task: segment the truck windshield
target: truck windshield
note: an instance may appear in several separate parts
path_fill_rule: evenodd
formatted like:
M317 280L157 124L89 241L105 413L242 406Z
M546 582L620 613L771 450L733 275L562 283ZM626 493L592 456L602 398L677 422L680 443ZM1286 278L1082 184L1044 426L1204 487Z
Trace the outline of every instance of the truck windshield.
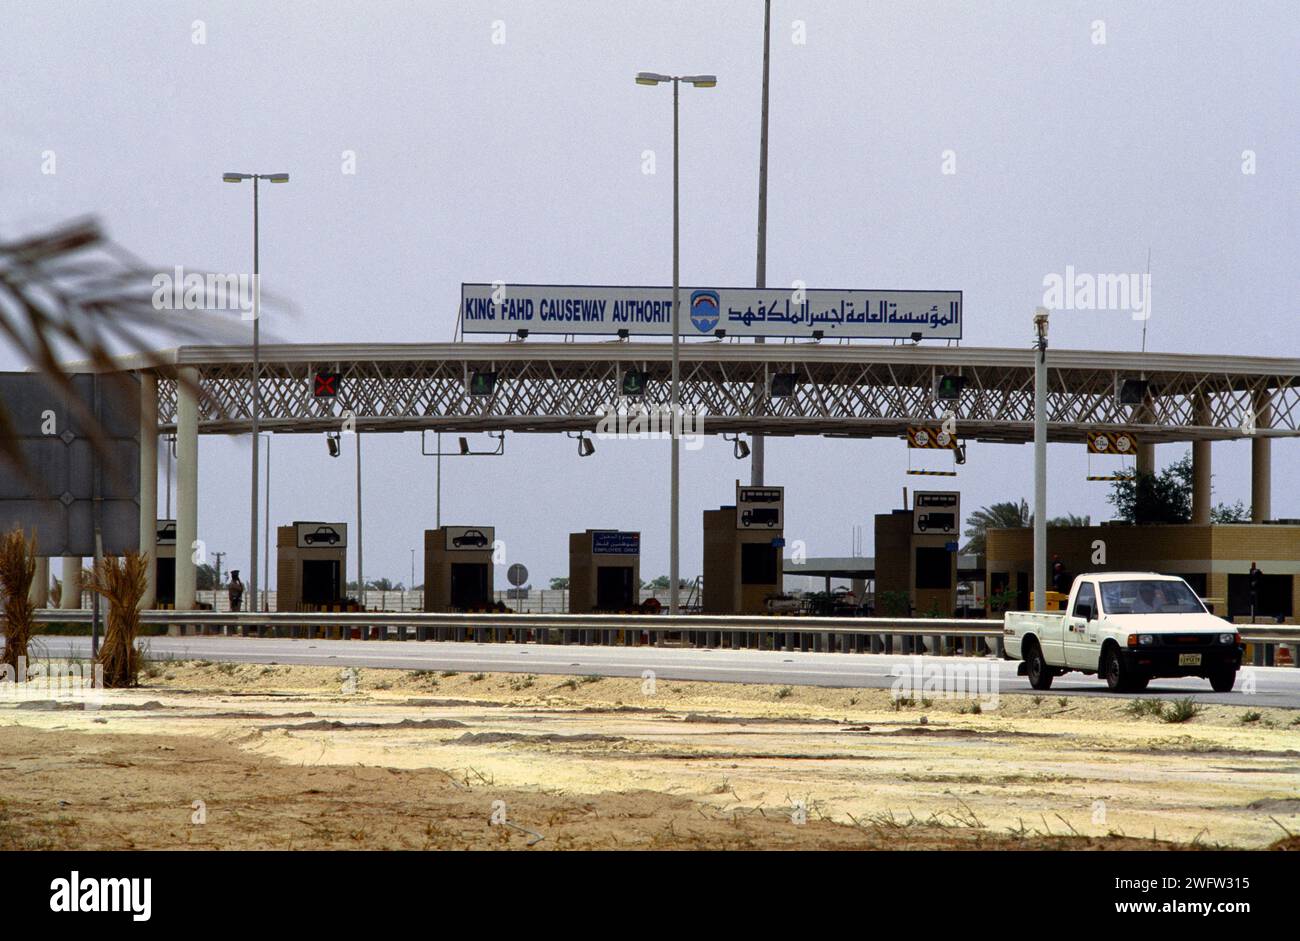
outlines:
M1105 614L1203 613L1205 609L1193 591L1183 581L1149 580L1100 582L1100 586Z

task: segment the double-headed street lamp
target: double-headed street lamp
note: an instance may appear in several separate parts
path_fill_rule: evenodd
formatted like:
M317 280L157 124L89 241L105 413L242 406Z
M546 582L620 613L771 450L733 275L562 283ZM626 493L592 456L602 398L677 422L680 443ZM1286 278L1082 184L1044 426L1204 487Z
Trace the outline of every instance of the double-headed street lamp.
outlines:
M289 173L256 174L252 173L226 172L221 179L228 183L240 183L251 179L253 183L253 353L251 419L252 455L251 486L250 503L251 507L249 568L250 578L249 592L250 602L249 611L258 607L258 529L259 415L260 409L259 392L260 370L259 328L260 318L259 239L259 214L258 183L263 180L273 183L288 183Z
M673 76L648 72L639 72L636 76L637 85L654 85L671 82L673 90L673 250L672 349L672 365L670 402L671 424L670 594L669 613L676 616L679 612L680 591L679 580L679 389L680 293L679 261L679 84L685 82L699 88L715 87L718 81L714 75Z

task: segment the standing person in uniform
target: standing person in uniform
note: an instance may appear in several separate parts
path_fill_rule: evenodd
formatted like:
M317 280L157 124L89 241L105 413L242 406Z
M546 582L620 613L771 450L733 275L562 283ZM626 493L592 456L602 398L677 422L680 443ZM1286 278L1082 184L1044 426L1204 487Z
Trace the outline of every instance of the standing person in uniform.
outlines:
M228 596L231 612L238 612L241 610L244 586L240 579L238 570L232 570L231 577L228 587Z
M1064 594L1068 594L1070 589L1070 581L1061 561L1058 559L1054 562L1052 576L1052 590Z

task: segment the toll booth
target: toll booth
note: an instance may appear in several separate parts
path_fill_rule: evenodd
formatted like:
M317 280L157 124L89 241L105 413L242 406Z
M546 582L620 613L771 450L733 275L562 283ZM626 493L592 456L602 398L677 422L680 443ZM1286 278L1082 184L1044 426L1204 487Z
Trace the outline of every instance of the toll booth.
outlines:
M569 534L569 609L570 613L624 612L638 607L640 603L640 533L611 530L588 530Z
M1300 521L1282 521L1257 524L1105 524L1076 527L1049 527L1047 534L1048 560L1061 562L1064 570L1063 589L1079 573L1095 571L1125 571L1154 572L1182 577L1208 604L1215 615L1235 620L1266 619L1273 622L1295 623L1300 612ZM989 596L1004 594L1013 609L1028 610L1032 605L1033 534L1030 528L988 529L986 570ZM1263 573L1252 598L1250 570L1253 564Z
M932 616L952 618L957 605L958 555L961 521L959 492L916 491L913 495L913 507L875 516L876 577L875 614L883 617Z
M155 607L161 609L174 608L175 598L176 520L158 520L156 530L155 571Z
M485 610L493 605L493 548L495 540L494 528L490 526L446 526L425 531L424 592L424 610L441 613Z
M736 482L736 504L703 512L703 580L702 611L707 614L762 614L768 611L767 600L781 593L783 580L782 548L784 544L784 487L743 487Z
M340 522L297 521L290 525L277 527L277 611L307 611L336 609L346 603L347 524Z

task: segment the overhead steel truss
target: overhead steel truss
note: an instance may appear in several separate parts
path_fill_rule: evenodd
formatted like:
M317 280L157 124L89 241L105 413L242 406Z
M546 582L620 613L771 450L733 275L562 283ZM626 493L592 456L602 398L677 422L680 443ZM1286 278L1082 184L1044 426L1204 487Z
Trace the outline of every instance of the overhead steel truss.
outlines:
M566 343L525 341L504 343L263 345L260 426L278 432L303 433L337 430L350 411L360 431L593 431L606 410L619 407L623 373L635 369L649 375L644 395L621 406L668 407L671 352L667 343ZM700 419L703 433L759 432L767 435L902 436L910 424L941 422L951 409L959 438L1018 443L1033 439L1033 355L1030 349L810 343L758 344L723 341L682 344L681 403ZM1088 431L1124 429L1148 442L1300 435L1300 359L1049 350L1049 439L1080 442ZM194 367L200 380L199 432L234 434L250 430L251 350L247 347L189 346L170 351L159 374L159 419L162 432L175 430L177 367ZM1140 405L1120 405L1118 391L1125 379L1146 379L1148 396ZM335 398L315 398L312 384L317 371L340 373L340 391ZM957 401L936 399L936 378L956 372L966 381ZM791 396L770 396L771 376L793 372L799 376ZM470 395L470 377L476 371L496 373L492 395Z

